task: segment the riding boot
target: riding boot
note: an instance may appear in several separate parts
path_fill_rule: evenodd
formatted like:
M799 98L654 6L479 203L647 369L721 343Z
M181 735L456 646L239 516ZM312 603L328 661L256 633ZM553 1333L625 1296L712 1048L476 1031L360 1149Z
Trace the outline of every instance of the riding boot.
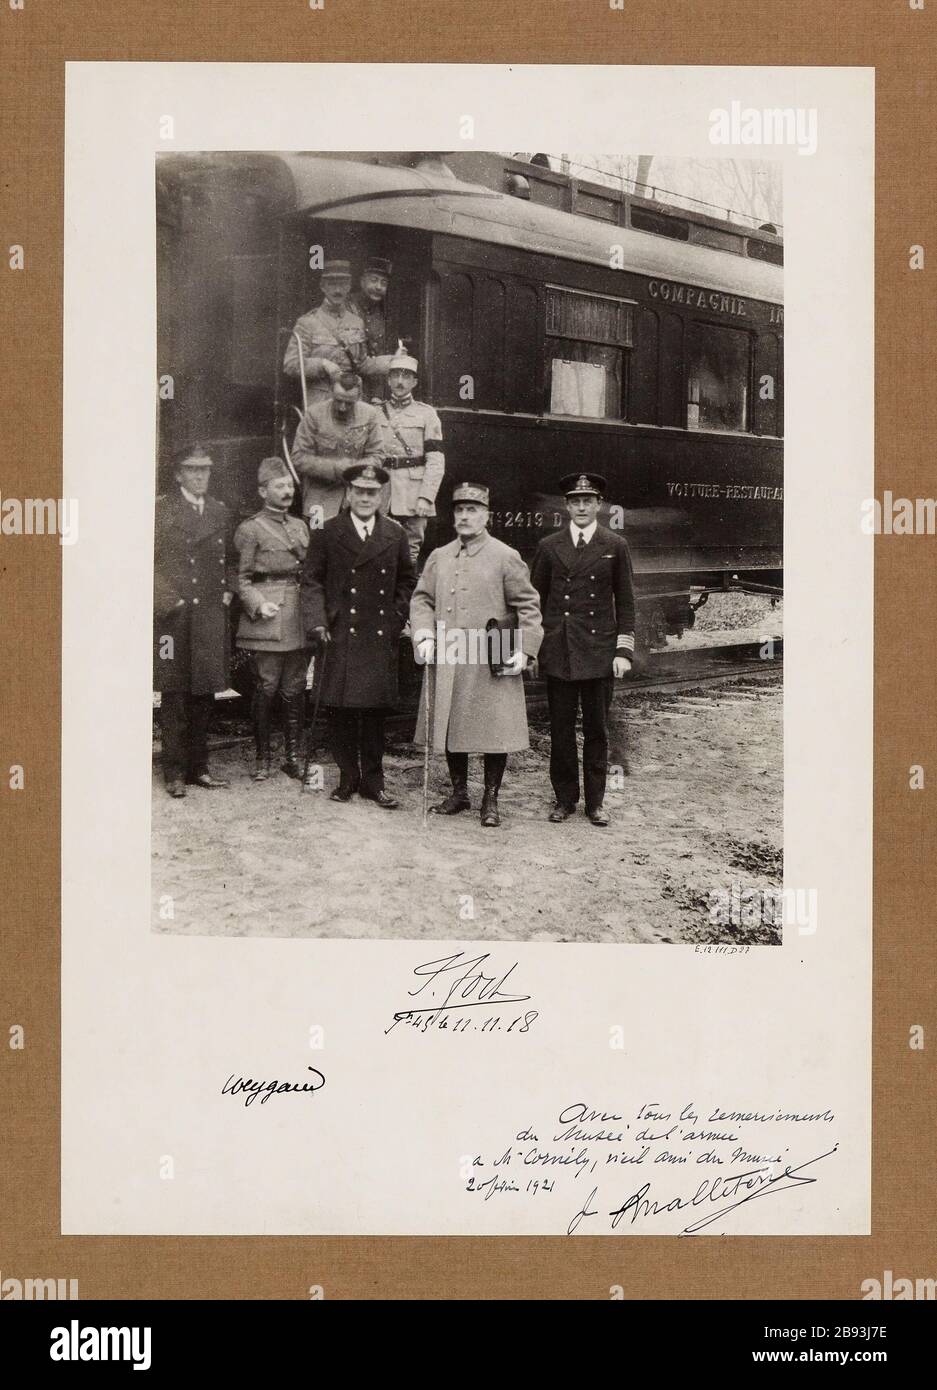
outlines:
M501 823L498 807L498 795L507 761L507 754L484 754L484 793L480 813L481 825L487 827L498 827Z
M292 778L303 779L303 769L301 758L303 743L304 710L305 692L301 691L297 694L286 696L281 693L283 708L284 742L284 760L280 769Z
M258 686L254 692L252 704L252 714L255 743L255 766L251 780L262 781L269 777L271 770L270 725L270 714L272 699Z
M453 753L447 749L446 754L453 790L447 798L430 808L435 814L453 815L470 808L470 801L467 789L468 757L467 753Z

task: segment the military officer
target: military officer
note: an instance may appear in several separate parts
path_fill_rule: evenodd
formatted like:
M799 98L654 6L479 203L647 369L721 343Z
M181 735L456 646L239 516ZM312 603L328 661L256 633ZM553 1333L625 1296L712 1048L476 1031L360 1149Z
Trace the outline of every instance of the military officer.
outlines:
M326 521L321 530L312 530L301 588L306 633L322 649L322 701L330 712L330 741L341 778L330 799L347 803L355 792L386 810L394 809L399 802L385 791L383 765L385 712L397 702L398 639L405 622L416 575L403 529L378 512L382 486L389 480L385 470L369 462L346 468L350 510Z
M186 783L210 789L227 787L228 783L211 775L208 767L207 734L215 693L227 689L229 676L227 613L235 585L227 507L207 493L213 461L202 446L195 445L179 454L175 469L176 488L156 500L154 571L154 686L161 693L162 765L167 792L175 798L184 797Z
M522 672L538 652L543 635L538 595L519 553L488 533L489 488L475 483L461 483L453 492L455 540L431 552L412 598L410 610L411 635L417 660L427 666L416 741L429 738L434 751L446 753L453 792L433 809L448 816L470 808L467 786L469 753L483 753L484 791L480 814L483 827L500 826L498 796L509 752L528 748L529 740ZM492 622L500 631L512 626L513 653L495 667L478 659L480 642ZM427 730L423 712L429 704L431 728Z
M401 342L390 361L387 379L390 397L379 406L383 446L383 466L391 473L390 492L384 504L390 515L402 525L407 534L413 560L417 564L426 529L427 518L435 516L435 501L445 470L441 425L437 412L429 405L414 399L413 393L417 383L418 361L408 354Z
M307 404L329 400L331 383L344 371L371 373L379 368L369 356L365 323L349 302L352 281L350 261L333 259L325 262L320 279L324 299L319 306L297 320L284 355L283 368L287 375L299 379L304 368L307 384ZM302 344L302 370L299 349L295 334Z
M293 778L301 778L306 674L309 658L303 627L299 596L299 583L310 536L305 522L288 514L294 494L294 482L282 458L265 458L258 468L258 491L264 506L238 527L233 540L239 557L238 589L242 610L236 641L239 648L249 652L255 683L252 706L256 757L253 781L267 780L271 772L270 723L271 709L279 691L283 710L285 760L281 769Z
M357 291L350 296L349 304L360 316L365 328L365 340L367 356L372 365L365 378L366 395L375 403L381 398L390 357L386 350L386 298L393 266L388 259L371 256L365 262Z
M338 514L345 496L345 475L349 467L358 460L380 463L383 446L377 409L361 400L361 380L354 373L342 373L332 382L330 398L310 407L299 424L293 444L292 461L303 482L303 513L312 529L320 528L324 521Z
M593 825L607 827L610 818L604 807L608 750L608 716L615 681L630 672L634 648L634 592L629 548L624 538L596 522L606 485L604 477L593 472L566 475L559 484L566 497L569 524L539 543L532 566L532 579L542 602L545 634L539 657L540 671L546 676L551 729L550 776L556 800L548 819L559 824L573 814L580 795L576 730L577 708L582 708L584 809Z

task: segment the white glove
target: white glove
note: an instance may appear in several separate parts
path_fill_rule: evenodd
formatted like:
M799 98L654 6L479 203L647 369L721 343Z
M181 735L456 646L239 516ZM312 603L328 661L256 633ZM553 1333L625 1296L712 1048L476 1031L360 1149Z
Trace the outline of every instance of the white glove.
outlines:
M527 661L526 655L522 652L517 652L503 663L503 668L499 674L505 677L511 677L521 675L526 665Z
M419 664L427 665L433 663L435 648L435 644L432 638L426 637L419 640L416 644L415 652L417 660Z
M628 658L621 656L615 656L613 660L613 676L617 679L621 679L632 670L632 663Z

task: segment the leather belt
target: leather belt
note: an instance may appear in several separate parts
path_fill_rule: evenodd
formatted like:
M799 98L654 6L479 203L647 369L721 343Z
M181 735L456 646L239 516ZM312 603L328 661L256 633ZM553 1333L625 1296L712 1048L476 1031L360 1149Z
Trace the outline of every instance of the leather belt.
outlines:
M300 576L297 571L289 571L291 572L273 573L262 573L256 572L251 574L251 582L256 584L266 581L275 581L280 582L285 581L300 582Z
M425 456L404 457L393 456L384 458L383 465L386 469L393 471L402 468L423 466L425 463Z

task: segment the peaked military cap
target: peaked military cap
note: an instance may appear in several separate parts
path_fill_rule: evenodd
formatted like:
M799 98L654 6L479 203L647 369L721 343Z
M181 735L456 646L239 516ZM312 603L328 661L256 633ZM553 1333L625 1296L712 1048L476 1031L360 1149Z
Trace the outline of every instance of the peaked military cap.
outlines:
M566 497L578 495L594 495L600 498L604 497L607 481L603 476L596 473L572 473L560 479L560 487Z
M392 273L392 262L386 259L372 256L366 259L363 270L363 274L371 273L380 274L389 277Z
M390 474L383 468L372 463L360 463L352 465L344 470L342 476L347 484L353 483L360 487L378 489L389 481Z
M483 485L467 482L463 482L455 488L452 499L453 503L462 502L472 502L489 507L489 489Z
M351 262L347 260L334 259L325 261L321 273L322 278L335 278L347 276L350 278L351 274Z
M406 370L418 375L419 364L417 360L408 353L402 341L398 339L398 346L389 363L388 370Z

